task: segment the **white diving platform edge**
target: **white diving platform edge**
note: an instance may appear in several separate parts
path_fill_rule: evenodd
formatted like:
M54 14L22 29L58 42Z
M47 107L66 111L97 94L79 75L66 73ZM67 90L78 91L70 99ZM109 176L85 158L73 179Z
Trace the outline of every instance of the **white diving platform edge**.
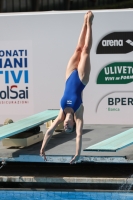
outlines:
M59 113L59 109L49 109L44 111L33 115L17 121L13 123L5 125L4 124L1 128L0 126L0 140L2 140L3 139L14 135L28 130L30 129L38 126L44 124L44 123L56 118L57 117Z

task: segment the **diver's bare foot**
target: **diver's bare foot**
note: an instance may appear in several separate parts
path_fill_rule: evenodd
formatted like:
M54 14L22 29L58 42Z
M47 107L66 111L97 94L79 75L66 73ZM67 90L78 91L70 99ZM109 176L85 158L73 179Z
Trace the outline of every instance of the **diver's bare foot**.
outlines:
M87 14L87 20L91 25L92 23L92 21L94 17L93 13L90 11L88 11Z
M84 16L84 22L87 26L88 15L88 11Z

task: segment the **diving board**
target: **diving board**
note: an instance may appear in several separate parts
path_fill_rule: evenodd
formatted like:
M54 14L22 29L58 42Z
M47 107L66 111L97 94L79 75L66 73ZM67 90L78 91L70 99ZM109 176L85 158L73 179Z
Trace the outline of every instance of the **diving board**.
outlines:
M132 144L133 144L133 128L132 128L128 130L127 130L112 137L95 144L83 150L86 151L107 151L114 152L126 147Z
M46 122L56 118L58 116L59 110L47 110L42 112L41 112L31 116L25 118L10 124L0 127L0 140L11 136L22 132L38 126L44 124Z

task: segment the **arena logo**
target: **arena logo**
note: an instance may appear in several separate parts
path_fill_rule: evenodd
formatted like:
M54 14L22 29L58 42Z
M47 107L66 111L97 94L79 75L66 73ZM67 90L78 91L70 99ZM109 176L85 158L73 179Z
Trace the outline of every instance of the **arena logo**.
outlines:
M114 32L112 33L111 33L107 35L103 38L102 39L99 43L96 51L97 54L125 54L133 51L133 32Z
M102 46L123 46L123 40L102 40Z

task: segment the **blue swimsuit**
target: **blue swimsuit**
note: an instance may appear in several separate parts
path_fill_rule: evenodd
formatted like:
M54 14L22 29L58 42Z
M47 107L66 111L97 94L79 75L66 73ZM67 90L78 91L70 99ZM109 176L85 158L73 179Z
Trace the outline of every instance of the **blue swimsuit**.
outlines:
M62 110L65 111L63 110L67 107L71 107L74 111L75 113L76 111L80 106L82 104L82 100L81 95L82 92L85 87L85 86L81 81L79 78L78 71L76 70L74 70L66 81L65 87L64 94L60 102Z

